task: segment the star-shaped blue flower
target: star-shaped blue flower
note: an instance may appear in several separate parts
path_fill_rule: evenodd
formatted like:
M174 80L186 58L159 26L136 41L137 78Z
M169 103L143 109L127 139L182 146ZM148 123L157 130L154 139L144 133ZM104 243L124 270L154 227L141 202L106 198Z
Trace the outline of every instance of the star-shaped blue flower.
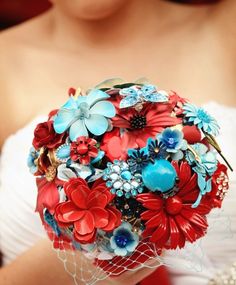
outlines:
M184 112L183 113L185 116L186 121L195 125L201 130L206 133L214 136L218 135L219 131L219 126L216 120L205 110L194 105L189 103L185 103L183 107Z
M144 149L129 149L128 151L128 155L129 157L128 162L130 169L132 173L140 173L144 167L148 164L150 160L148 155L146 152L146 148L142 148Z

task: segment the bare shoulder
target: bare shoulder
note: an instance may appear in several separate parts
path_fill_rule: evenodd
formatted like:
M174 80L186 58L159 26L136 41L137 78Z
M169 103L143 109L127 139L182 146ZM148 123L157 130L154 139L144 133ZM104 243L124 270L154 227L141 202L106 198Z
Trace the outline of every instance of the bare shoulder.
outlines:
M218 57L218 63L219 68L223 67L227 75L227 78L225 78L225 84L231 87L231 92L227 96L231 96L231 105L236 106L236 87L235 83L236 77L235 79L236 69L236 0L221 0L213 8L213 17L214 31L217 36L215 42L217 49L222 51L222 58Z
M30 55L33 46L38 44L37 40L43 36L42 24L46 23L43 19L47 16L43 15L17 26L6 30L0 33L0 107L1 105L0 118L1 122L0 127L0 149L7 136L14 132L32 118L32 114L29 112L20 112L20 107L24 105L27 100L27 92L21 92L26 89L20 87L22 86L27 86L27 76L23 75L24 71L24 64ZM24 76L26 80L21 80Z
M218 23L218 26L219 30L225 32L224 36L228 39L228 37L232 37L233 34L235 38L230 38L236 43L236 1L234 0L221 0L215 7L215 18Z
M10 113L11 99L9 95L9 87L8 83L9 71L9 58L11 62L11 45L8 41L4 35L3 37L0 33L0 107L1 105L0 119L2 123L0 125L0 148L5 138L9 133L10 128L11 130L11 118Z

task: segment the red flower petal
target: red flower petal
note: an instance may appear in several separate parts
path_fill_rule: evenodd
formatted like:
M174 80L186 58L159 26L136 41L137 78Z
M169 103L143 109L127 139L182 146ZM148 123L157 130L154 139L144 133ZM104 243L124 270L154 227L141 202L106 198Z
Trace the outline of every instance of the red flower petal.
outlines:
M182 209L181 214L185 219L190 221L192 223L201 228L206 230L208 226L207 222L205 217L199 214L185 208L186 209Z
M88 193L87 188L82 186L77 189L71 192L71 199L76 206L81 209L87 209Z
M90 191L85 180L81 178L71 178L66 184L65 182L64 189L65 193L69 200L70 198L71 200L71 192L78 188L79 187L84 186L84 191L87 191L85 190L86 188L89 194Z
M143 203L150 200L151 199L155 200L156 199L159 197L155 194L153 193L141 193L143 194L139 194L137 197L137 200L142 203Z
M141 214L141 219L144 220L149 220L150 219L158 213L158 211L148 210L144 212Z
M194 144L201 141L201 133L199 129L194 125L192 126L184 126L182 130L182 131L184 135L184 139L190 144Z
M62 204L61 203L59 210L61 214L62 215L58 216L58 220L62 222L72 222L76 221L80 219L85 215L85 211L79 211L72 202L66 202Z
M88 209L92 208L93 207L105 208L105 206L106 206L108 202L107 197L106 195L100 192L96 191L92 191L89 195L88 197L88 201L87 205Z
M147 221L145 225L147 228L151 228L155 227L154 228L160 225L163 221L164 220L165 222L165 217L163 211L161 211L156 214L152 216L152 218Z
M142 202L144 207L151 210L158 210L162 208L163 204L163 200L159 197L157 195L150 193L146 193L148 194L142 194L138 195L137 200L137 201Z
M191 243L195 241L198 237L197 237L195 229L193 227L188 220L187 220L181 216L180 215L176 215L175 218L175 220L177 224L181 229L181 230L184 234L187 240L191 242Z
M37 203L36 207L36 211L38 211L42 216L43 209L46 208L51 212L53 213L56 205L59 203L59 193L56 185L54 181L50 182L47 181L46 178L36 178L36 181L38 189Z
M150 241L156 243L158 247L158 240L160 240L163 236L168 228L168 220L166 216L164 214L163 217L162 222L153 233L150 239ZM163 244L159 245L162 246L162 245Z
M79 220L74 223L75 230L78 234L83 235L90 234L94 229L95 224L94 217L89 211L85 211L85 213L82 219Z
M115 228L118 227L121 223L121 215L120 211L119 211L113 207L109 207L108 206L107 211L109 215L108 219L108 223L105 227L101 228L105 231L111 231Z
M136 141L137 136L137 132L133 131L132 132L130 131L126 131L123 135L121 140L121 144L122 150L127 150L129 148L135 148L139 147Z
M80 163L84 165L88 165L90 163L90 159L89 155L85 155L81 157L79 157L79 159Z
M101 208L97 207L92 207L94 208L90 208L90 212L91 212L94 218L95 227L98 228L102 228L108 225L108 219L109 215L107 211Z
M93 146L94 147L91 147L89 151L89 155L90 157L94 157L95 158L98 154L98 149L97 148Z
M91 233L84 235L79 234L77 231L74 231L73 235L74 234L75 241L76 240L80 243L81 243L85 244L94 242L96 235L96 230L94 229Z
M170 235L170 249L176 249L179 245L180 236L180 232L179 228L176 223L174 219L171 216L169 219Z

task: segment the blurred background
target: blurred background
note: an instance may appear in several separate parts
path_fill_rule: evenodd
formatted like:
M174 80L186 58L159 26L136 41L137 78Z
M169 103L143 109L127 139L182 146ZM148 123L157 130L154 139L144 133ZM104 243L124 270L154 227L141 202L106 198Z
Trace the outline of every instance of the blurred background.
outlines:
M50 2L46 0L0 0L0 29L3 29L20 23L41 13L45 11L50 8Z
M4 29L13 26L33 17L45 11L50 8L51 4L48 0L0 0L0 29ZM211 3L219 1L220 0L163 0L165 1L169 1L176 2L184 4L191 4L193 5L198 4Z

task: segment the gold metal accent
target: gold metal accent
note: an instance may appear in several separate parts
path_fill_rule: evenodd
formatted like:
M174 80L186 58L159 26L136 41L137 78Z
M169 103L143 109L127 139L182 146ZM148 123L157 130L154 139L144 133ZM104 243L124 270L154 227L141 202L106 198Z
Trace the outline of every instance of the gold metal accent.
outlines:
M139 102L140 103L137 103L134 107L137 112L140 112L143 108L143 103Z
M56 175L57 171L56 167L55 167L51 165L51 166L48 167L46 174L46 178L48 182L49 182L53 181Z
M60 163L57 159L55 155L55 151L53 150L49 150L47 155L49 159L51 165L56 166L58 166Z
M201 160L201 159L197 152L195 151L193 147L188 144L187 147L193 154L197 162L198 161L200 164Z
M215 138L211 135L204 132L205 135L207 140L209 143L209 144L213 146L225 162L231 171L233 171L233 168L232 167L222 153L221 149Z

